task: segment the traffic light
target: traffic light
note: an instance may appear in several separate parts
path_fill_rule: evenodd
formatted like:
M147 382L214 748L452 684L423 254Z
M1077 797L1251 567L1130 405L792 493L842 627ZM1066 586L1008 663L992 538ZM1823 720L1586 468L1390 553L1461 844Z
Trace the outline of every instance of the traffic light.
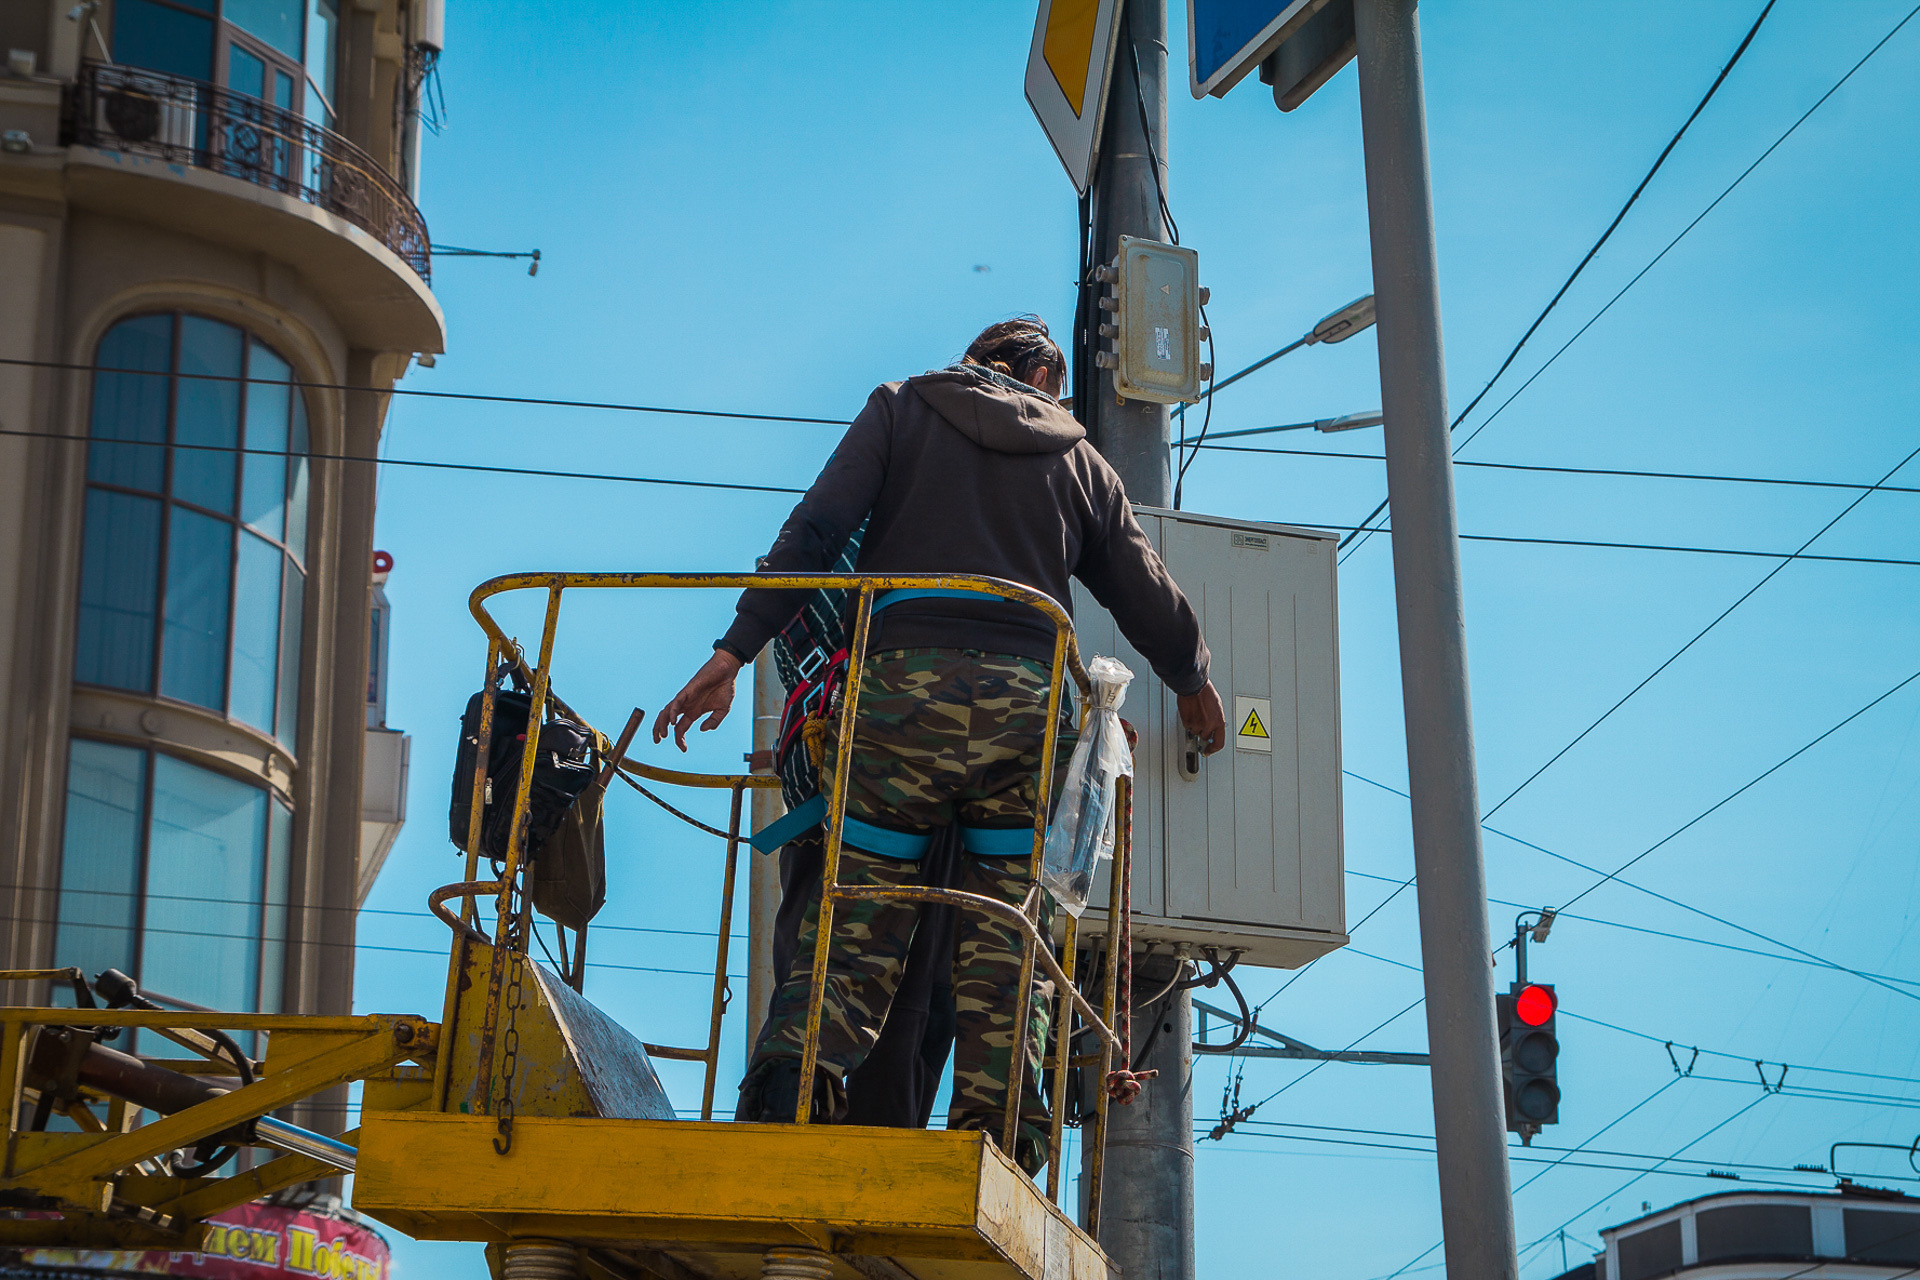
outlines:
M1199 313L1209 293L1198 285L1198 255L1190 248L1122 235L1119 256L1095 270L1095 280L1105 286L1097 301L1102 315L1098 333L1113 346L1095 353L1095 366L1113 371L1114 391L1123 398L1163 403L1194 403L1202 399L1201 385L1211 379L1212 367L1200 360L1200 345L1210 337Z
M1499 1031L1507 1129L1520 1135L1525 1146L1543 1125L1557 1123L1560 1094L1556 1079L1559 1048L1555 1028L1557 1001L1552 985L1516 982L1508 993L1496 995L1497 1022Z

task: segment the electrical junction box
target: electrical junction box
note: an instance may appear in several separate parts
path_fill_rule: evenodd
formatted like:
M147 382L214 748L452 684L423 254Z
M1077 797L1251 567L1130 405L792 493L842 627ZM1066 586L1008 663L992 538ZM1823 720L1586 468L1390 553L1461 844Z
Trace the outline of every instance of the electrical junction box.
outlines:
M1082 658L1116 656L1136 674L1119 714L1138 731L1133 816L1133 931L1136 942L1182 943L1240 952L1243 964L1295 968L1346 943L1335 560L1336 534L1136 506L1137 518L1198 614L1212 654L1211 676L1228 716L1226 747L1209 757L1188 750L1175 699L1080 584L1073 586L1076 633ZM1103 932L1109 881L1104 871L1091 892L1081 930Z
M1113 350L1096 353L1096 364L1112 371L1115 394L1123 398L1162 403L1192 403L1201 400L1201 384L1211 377L1211 368L1200 360L1200 345L1206 336L1199 310L1206 297L1198 282L1198 254L1191 249L1130 236L1120 236L1118 258L1096 270L1096 279L1112 289L1098 301L1104 316L1099 333L1113 340Z

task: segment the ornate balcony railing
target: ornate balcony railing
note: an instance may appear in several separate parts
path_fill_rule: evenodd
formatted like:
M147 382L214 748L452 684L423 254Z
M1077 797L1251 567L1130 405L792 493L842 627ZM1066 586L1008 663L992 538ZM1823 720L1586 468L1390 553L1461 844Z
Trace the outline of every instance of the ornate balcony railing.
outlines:
M430 280L430 242L424 219L398 181L362 149L336 133L261 100L200 81L132 67L86 63L69 91L64 106L63 143L151 156L232 176L306 201L355 223L408 262L424 281Z

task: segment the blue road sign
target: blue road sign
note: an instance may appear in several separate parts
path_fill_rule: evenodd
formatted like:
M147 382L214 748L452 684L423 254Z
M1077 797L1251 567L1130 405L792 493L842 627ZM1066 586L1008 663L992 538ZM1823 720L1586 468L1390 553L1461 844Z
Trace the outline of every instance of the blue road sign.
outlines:
M1190 81L1193 97L1222 96L1278 47L1288 34L1325 5L1328 0L1188 0Z

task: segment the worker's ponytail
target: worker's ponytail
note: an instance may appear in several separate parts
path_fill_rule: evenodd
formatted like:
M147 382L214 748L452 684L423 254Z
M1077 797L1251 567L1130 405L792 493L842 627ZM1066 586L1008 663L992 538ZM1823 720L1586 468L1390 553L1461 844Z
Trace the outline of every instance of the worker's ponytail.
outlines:
M1051 373L1056 384L1065 377L1066 363L1063 353L1050 337L1045 321L1034 315L1022 315L990 326L979 334L965 352L965 362L983 366L1032 385L1042 369Z

